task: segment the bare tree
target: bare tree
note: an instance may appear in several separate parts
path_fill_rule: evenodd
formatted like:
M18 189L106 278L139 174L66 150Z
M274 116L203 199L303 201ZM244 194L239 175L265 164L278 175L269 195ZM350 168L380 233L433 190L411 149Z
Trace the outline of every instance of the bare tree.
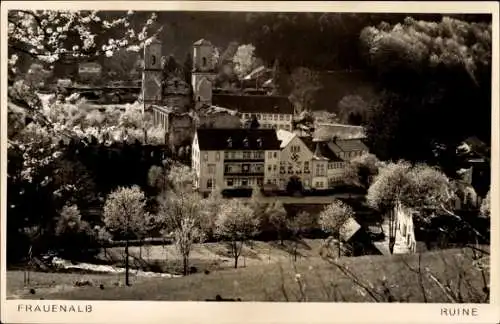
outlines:
M266 213L269 217L269 220L277 232L278 236L278 240L279 240L281 245L283 245L283 237L286 233L288 229L287 213L282 203L278 200L268 206Z
M189 257L194 243L201 242L206 238L203 229L202 200L198 193L193 190L192 183L194 178L192 173L187 167L181 166L173 166L168 175L169 185L169 189L163 193L159 199L160 206L159 217L163 225L164 231L168 237L172 234L177 249L183 260L183 274L187 276L189 268Z

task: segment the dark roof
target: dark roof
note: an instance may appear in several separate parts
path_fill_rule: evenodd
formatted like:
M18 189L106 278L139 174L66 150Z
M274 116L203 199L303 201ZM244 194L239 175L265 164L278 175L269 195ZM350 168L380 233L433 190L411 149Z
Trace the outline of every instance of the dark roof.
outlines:
M293 105L287 97L279 96L257 95L244 95L222 94L213 94L212 100L213 104L221 107L238 110L241 113L270 113L293 114L294 110Z
M271 129L214 129L198 129L197 134L200 150L280 150L280 142L277 137L275 130Z
M339 147L342 151L346 152L357 151L368 151L368 147L365 145L361 139L338 139L333 141L332 141L335 146Z

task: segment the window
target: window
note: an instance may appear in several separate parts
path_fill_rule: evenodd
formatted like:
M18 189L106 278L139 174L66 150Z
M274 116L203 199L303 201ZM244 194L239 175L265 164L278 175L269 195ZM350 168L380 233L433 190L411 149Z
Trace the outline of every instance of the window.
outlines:
M208 152L205 152L204 155L204 161L208 161Z
M227 173L231 173L232 171L232 166L230 165L225 165L224 168L224 172Z
M207 60L206 57L204 57L202 58L203 64L204 68L207 64Z
M262 117L263 120L267 120L267 115L265 114L263 114Z
M230 136L227 140L227 145L228 147L232 147L232 139Z
M242 172L249 172L250 167L249 164L243 164L242 167Z
M213 179L208 179L207 182L207 188L209 189L213 187Z
M231 159L236 159L236 152L231 152Z
M277 170L277 165L273 165L273 171L276 172Z
M256 115L258 120L261 120L261 114L258 114Z
M156 63L156 56L154 55L152 55L152 60L151 63L153 67Z
M271 159L272 157L272 152L268 152L268 159Z
M227 179L227 186L232 187L233 185L233 179Z
M244 147L248 147L249 145L248 137L247 139L246 137L243 141L243 143Z
M241 180L242 186L248 186L248 179L243 179Z
M267 184L271 184L271 180L269 178L267 181Z
M215 164L208 164L208 173L211 174L215 174Z
M274 179L272 180L273 184L277 185L275 184L277 183L276 179Z
M286 115L286 119L288 122L291 118L291 116L290 115Z
M216 152L216 160L219 161L220 159L220 152Z
M277 159L277 152L273 152L273 158Z
M225 151L227 152L224 152L224 157L225 159L229 159L229 152Z
M250 152L247 151L243 152L243 159L250 159L251 157L251 152Z
M284 120L284 115L282 114L279 115L279 120L282 121Z

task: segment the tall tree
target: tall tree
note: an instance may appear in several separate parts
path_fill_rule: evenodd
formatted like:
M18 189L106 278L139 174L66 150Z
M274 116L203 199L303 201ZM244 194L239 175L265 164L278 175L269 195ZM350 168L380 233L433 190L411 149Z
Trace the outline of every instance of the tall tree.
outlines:
M451 203L454 197L452 187L448 178L440 171L432 167L425 165L412 165L404 160L397 163L390 163L380 169L378 174L368 190L367 199L368 203L388 217L389 225L389 247L392 254L395 242L396 230L396 216L393 209L399 205L406 208L410 208L417 212L417 216L423 221L428 221L430 216L429 212L438 211L444 212L454 216Z
M288 226L287 213L282 203L278 200L268 206L266 213L268 215L270 223L272 224L278 235L278 239L281 245L283 245L284 236L288 230Z
M104 217L103 221L110 232L116 236L120 236L125 237L126 241L125 251L126 281L126 285L129 285L129 239L134 235L140 235L145 228L146 219L144 210L146 202L145 196L138 186L133 186L129 188L125 187L120 187L108 195L105 204L103 213Z
M258 233L259 221L254 212L249 206L242 201L237 199L229 199L223 206L216 221L216 228L215 233L218 237L229 240L230 250L235 262L234 264L234 268L238 268L238 260L244 245L250 238Z

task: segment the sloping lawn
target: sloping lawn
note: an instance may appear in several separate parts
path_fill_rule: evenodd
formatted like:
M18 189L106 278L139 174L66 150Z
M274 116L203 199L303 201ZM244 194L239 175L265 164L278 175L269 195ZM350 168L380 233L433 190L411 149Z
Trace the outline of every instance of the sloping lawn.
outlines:
M62 291L58 291L36 296L51 299L110 300L162 300L201 301L214 299L217 294L224 298L239 298L243 301L334 301L357 302L392 301L407 302L450 302L451 295L457 302L486 302L483 290L483 278L481 272L473 264L471 249L453 249L448 250L422 253L421 258L421 269L428 268L439 283L434 282L426 272L421 276L408 268L418 268L419 255L367 256L355 258L342 258L338 262L343 268L353 272L354 278L339 269L334 265L318 257L314 257L296 262L294 267L292 262L284 262L244 268L220 270L209 274L200 273L180 278L167 279L155 278L143 278L133 282L132 287L117 287L105 284L104 290L95 287L85 287ZM11 286L13 274L8 272L8 281ZM440 284L450 286L450 290L440 288ZM485 270L486 279L489 283L489 272ZM302 286L297 281L298 276Z

